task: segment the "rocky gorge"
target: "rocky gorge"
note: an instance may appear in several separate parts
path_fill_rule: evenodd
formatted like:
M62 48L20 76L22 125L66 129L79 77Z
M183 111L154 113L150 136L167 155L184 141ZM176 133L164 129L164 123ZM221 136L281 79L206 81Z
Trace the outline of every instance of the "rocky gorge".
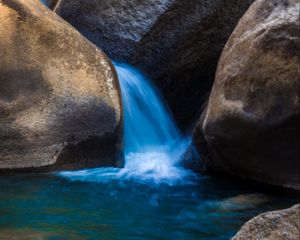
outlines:
M120 0L65 0L51 1L25 0L0 0L0 174L13 174L20 172L45 172L103 167L124 167L124 156L124 101L117 72L113 62L125 62L133 65L149 76L164 99L184 135L192 136L190 151L195 151L199 157L190 157L191 169L203 175L210 175L235 181L246 180L254 185L271 186L278 191L284 189L298 195L300 188L300 119L299 115L300 107L300 4L298 0L235 0L231 1L217 0L193 1L172 0L130 1ZM299 239L299 204L289 209L263 214L247 222L233 239Z

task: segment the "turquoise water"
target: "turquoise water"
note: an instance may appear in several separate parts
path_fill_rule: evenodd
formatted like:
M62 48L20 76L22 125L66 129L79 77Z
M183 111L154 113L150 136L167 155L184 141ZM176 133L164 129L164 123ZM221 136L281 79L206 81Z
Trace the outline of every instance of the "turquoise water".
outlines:
M18 237L13 239L46 239L52 240L63 239L126 239L130 240L139 239L230 239L245 221L263 211L288 207L297 201L291 197L287 197L260 192L228 181L223 181L205 177L194 178L189 184L168 185L163 183L159 184L152 184L144 181L115 179L103 176L96 181L72 180L52 174L33 175L28 174L13 176L0 176L0 239L12 239L12 235ZM27 236L35 236L36 238L24 238Z

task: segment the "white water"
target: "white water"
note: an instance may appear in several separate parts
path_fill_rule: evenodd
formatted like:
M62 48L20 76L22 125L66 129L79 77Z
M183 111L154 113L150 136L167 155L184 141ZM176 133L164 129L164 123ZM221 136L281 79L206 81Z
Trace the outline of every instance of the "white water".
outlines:
M167 107L161 97L159 93L147 78L138 70L126 64L120 63L115 63L121 89L124 115L124 145L125 165L123 169L105 168L101 168L75 171L62 172L58 175L66 177L72 180L91 181L101 181L111 179L127 179L157 183L177 184L180 183L190 183L190 177L195 177L191 172L179 166L180 161L190 144L190 140L183 137L176 125Z

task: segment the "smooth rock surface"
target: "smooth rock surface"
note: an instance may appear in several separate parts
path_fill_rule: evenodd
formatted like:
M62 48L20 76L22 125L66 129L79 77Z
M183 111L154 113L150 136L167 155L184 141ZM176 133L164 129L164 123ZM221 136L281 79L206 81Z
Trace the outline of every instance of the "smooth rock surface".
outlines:
M153 0L149 1L133 0L60 0L54 11L74 26L84 35L102 49L112 59L132 64L146 72L154 81L163 94L173 113L176 120L183 129L191 126L199 116L201 106L207 97L213 81L218 60L223 48L239 19L254 0L192 0L188 1L180 0Z
M300 62L299 9L299 1L295 0L257 0L246 13L231 36L223 51L218 67L215 80L208 104L198 123L194 133L194 141L202 153L204 163L208 172L237 176L279 186L300 190L300 163L299 159L300 153L299 147L300 143L300 110L299 95L300 73L299 66Z
M300 240L300 205L298 204L290 208L282 210L274 211L263 213L252 219L248 221L232 239L233 240L295 240Z
M29 170L36 171L60 169L74 169L95 166L117 166L116 155L119 151L122 127L122 117L119 90L113 66L107 57L93 44L87 40L71 26L37 0L0 0L0 110L0 171L5 172Z

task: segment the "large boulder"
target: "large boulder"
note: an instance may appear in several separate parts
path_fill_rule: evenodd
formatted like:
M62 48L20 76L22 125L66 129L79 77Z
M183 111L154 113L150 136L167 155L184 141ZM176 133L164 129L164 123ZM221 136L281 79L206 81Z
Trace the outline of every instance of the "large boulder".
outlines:
M199 109L206 98L211 87L218 60L223 48L239 19L251 4L253 0L155 0L148 1L142 0L60 0L55 9L57 13L74 26L84 35L107 53L109 57L115 60L130 63L141 69L151 77L162 92L173 113L175 118L183 129L195 122L200 113Z
M95 166L114 166L118 165L116 158L120 145L122 126L120 97L115 73L110 61L97 47L87 40L71 26L37 0L0 0L0 110L0 172L9 171L39 171L59 169L72 169Z
M300 74L299 66L300 62L299 9L299 0L257 0L250 8L238 24L225 47L219 62L215 81L210 95L208 104L198 123L194 133L194 140L198 148L202 151L202 155L206 155L210 157L202 157L208 171L219 174L224 174L242 177L270 184L296 189L300 189L300 163L299 159L300 153L300 118L299 114L300 108L299 96Z
M245 224L244 224L240 230L231 240L264 240L268 239L273 240L300 240L300 203L290 208L281 210L263 213L250 220Z

